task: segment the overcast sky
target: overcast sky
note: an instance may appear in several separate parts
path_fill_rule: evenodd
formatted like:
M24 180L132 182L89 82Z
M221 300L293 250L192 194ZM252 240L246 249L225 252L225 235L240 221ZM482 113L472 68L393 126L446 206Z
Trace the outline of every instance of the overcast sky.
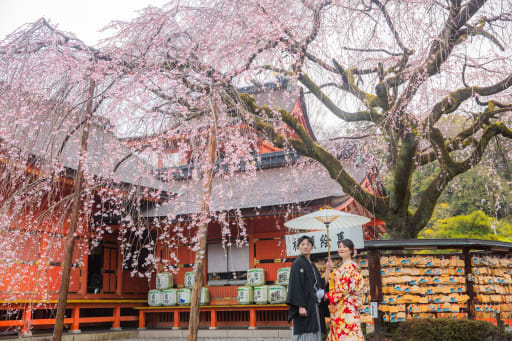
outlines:
M0 40L4 39L6 35L10 33L26 23L33 22L42 17L49 19L53 25L57 25L60 30L73 33L80 39L89 45L94 45L102 36L99 30L113 20L118 19L128 20L136 16L136 11L149 5L157 6L161 6L170 0L0 0Z

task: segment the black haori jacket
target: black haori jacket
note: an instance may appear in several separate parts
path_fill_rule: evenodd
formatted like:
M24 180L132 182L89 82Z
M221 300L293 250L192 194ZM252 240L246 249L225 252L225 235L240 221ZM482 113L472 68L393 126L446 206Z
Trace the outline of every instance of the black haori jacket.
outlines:
M317 287L325 290L325 282L315 265L308 261L304 256L299 255L293 263L291 268L286 303L289 307L288 314L288 321L293 320L293 331L294 335L298 335L306 333L318 332L318 324L315 306L317 301L316 292L314 287L315 279L315 273L316 271ZM322 333L326 333L325 322L325 311L328 310L326 304L322 304L319 308L320 318L320 322ZM299 307L305 307L308 315L304 317L299 315Z

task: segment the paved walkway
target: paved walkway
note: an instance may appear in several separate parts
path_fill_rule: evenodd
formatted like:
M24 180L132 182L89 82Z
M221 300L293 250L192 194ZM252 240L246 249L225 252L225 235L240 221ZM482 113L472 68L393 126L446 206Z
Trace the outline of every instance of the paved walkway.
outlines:
M226 329L208 330L200 329L198 332L198 340L203 341L218 341L222 340L233 341L245 341L249 340L254 341L283 341L291 339L291 329L256 329L252 330L244 329ZM137 339L127 339L126 341L144 340L151 341L160 341L172 339L178 341L187 341L188 330L142 330L138 332Z
M75 333L65 333L63 336L63 341L107 341L137 341L143 340L150 341L187 341L188 329L182 329L177 330L169 329L149 329L147 330L133 330ZM215 330L203 329L198 330L198 341L219 341L223 340L228 341L287 341L291 339L291 329L256 329L252 330L246 329L217 329ZM9 340L18 341L52 341L52 337L49 333L48 335L35 335L31 337L18 338L17 336L11 336L1 337L0 341L5 341Z
M250 337L240 338L210 337L198 337L196 341L219 341L223 340L230 341L283 341L289 341L290 339L270 337L256 338ZM175 341L187 341L187 337L183 337L177 338L173 337L169 338L151 338L147 339L143 338L133 339L117 339L120 341L159 341L166 341L170 340Z

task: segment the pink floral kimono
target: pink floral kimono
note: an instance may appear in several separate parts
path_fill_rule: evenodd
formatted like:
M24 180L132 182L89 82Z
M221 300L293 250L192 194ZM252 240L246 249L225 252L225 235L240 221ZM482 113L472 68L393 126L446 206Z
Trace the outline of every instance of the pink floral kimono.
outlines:
M360 326L360 318L359 311L362 305L363 281L356 264L352 261L345 263L332 274L330 286L330 291L326 294L330 301L331 320L330 325L330 330L327 341L365 341Z

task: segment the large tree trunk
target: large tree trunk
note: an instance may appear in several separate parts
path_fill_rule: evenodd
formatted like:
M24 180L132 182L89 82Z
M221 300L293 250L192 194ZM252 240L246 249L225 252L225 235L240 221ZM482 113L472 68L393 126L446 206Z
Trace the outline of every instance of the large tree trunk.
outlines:
M64 322L64 316L66 307L69 288L70 276L74 246L74 235L76 231L80 210L80 194L82 186L83 176L83 156L86 152L87 148L89 127L92 114L92 106L95 83L91 80L89 89L85 123L84 122L81 143L80 154L77 171L74 183L74 197L70 224L67 236L67 243L64 256L64 264L62 274L61 286L59 296L55 323L53 336L55 341L60 341L62 337Z
M196 269L192 294L188 334L188 341L196 341L197 337L200 313L200 302L204 268L204 261L206 254L207 241L208 223L206 222L199 227L199 250L196 254ZM211 193L213 175L213 171L215 167L217 143L216 138L216 127L217 115L214 107L213 109L214 121L210 130L209 135L208 153L209 155L209 167L204 175L206 180L204 185L201 202L201 215L202 219L206 219L209 215L210 208L208 203Z
M386 232L390 240L391 239L416 239L418 233L413 226L409 226L406 222L399 219L392 219L388 221L390 222L386 222Z
M424 226L418 225L415 221L414 217L407 213L403 213L390 212L386 218L386 234L389 239L416 239L418 234Z

